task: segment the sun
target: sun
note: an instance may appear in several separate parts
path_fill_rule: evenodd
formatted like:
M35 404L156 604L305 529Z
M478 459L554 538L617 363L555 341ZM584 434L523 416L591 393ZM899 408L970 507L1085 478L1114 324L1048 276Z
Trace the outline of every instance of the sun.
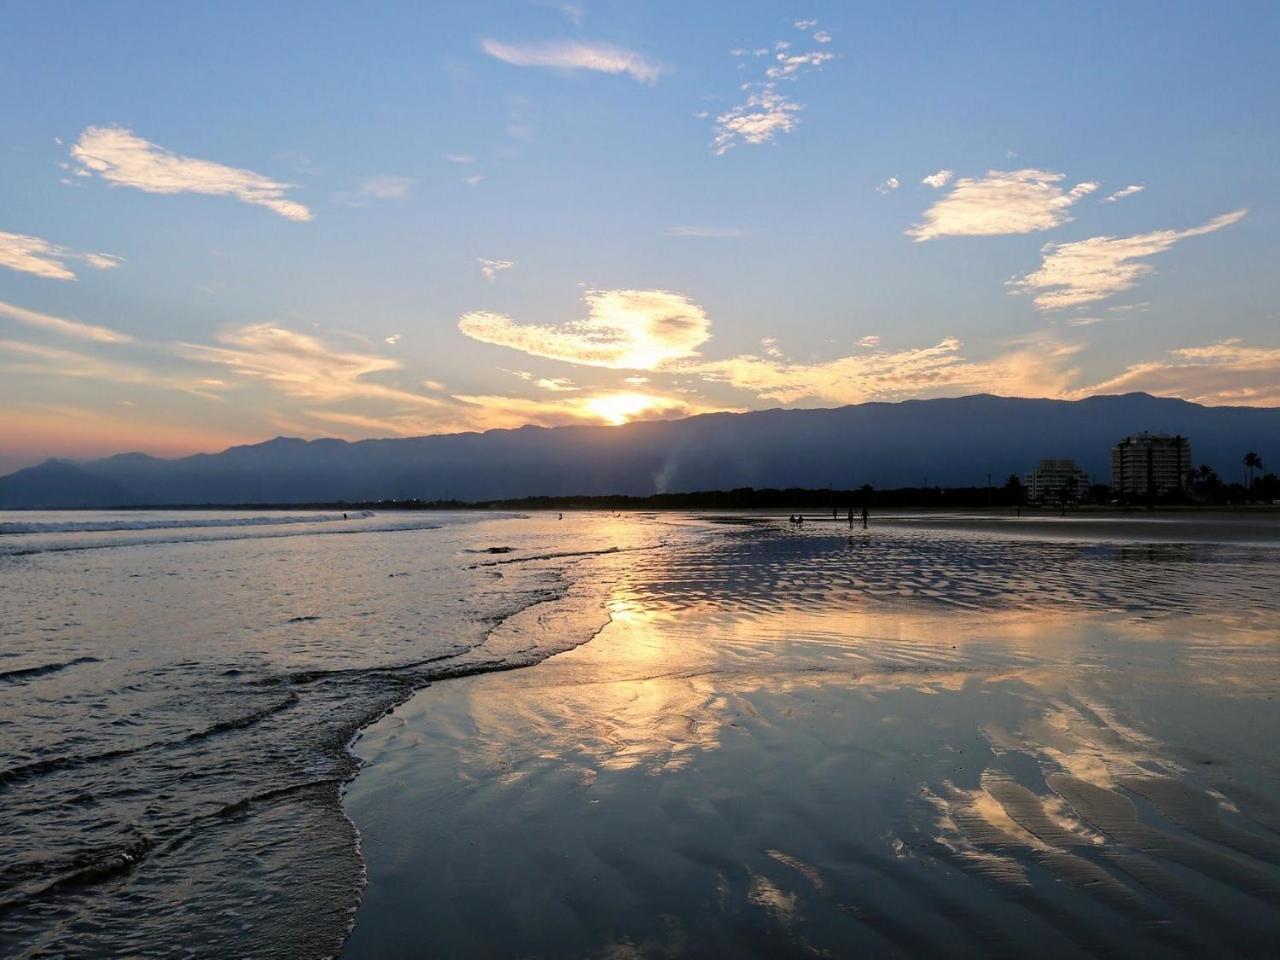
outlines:
M595 396L585 400L583 407L590 414L611 425L623 425L643 413L668 409L678 402L652 395L632 392L622 392Z

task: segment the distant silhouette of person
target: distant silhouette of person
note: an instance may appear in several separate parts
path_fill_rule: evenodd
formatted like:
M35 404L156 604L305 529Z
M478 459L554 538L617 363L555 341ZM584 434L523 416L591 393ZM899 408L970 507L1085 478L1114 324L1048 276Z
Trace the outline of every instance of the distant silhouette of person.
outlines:
M849 527L852 528L854 523L854 511L852 505L848 509L847 519Z
M862 524L864 529L868 528L869 516L869 509L865 506L864 506L861 513Z
M342 517L344 520L348 519L348 514L344 512L342 515Z
M559 513L558 515L558 519L563 520L563 513Z
M834 523L838 518L837 508L833 507L832 512L832 519Z
M803 525L804 519L803 515L797 515L797 525Z

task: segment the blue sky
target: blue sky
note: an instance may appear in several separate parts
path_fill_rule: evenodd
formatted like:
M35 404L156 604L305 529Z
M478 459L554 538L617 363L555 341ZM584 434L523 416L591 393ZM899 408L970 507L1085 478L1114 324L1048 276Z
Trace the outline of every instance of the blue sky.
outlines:
M1141 389L1211 403L1280 404L1277 69L1273 57L1280 12L1273 4L627 4L575 3L366 4L5 4L0 56L6 134L0 147L0 470L44 459L139 449L168 456L285 435L394 436L537 423L612 422L723 409L811 406L980 392L1063 397Z

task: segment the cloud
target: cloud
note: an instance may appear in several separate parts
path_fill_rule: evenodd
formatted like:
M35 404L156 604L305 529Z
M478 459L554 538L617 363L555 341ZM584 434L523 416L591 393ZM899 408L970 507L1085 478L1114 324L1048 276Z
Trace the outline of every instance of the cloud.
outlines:
M780 40L774 47L772 64L765 69L765 80L745 83L740 87L747 95L745 101L718 115L714 121L712 148L715 155L723 155L739 144L758 145L774 142L779 135L791 132L798 123L797 114L805 107L779 91L779 84L784 81L795 81L802 75L822 69L823 64L835 58L834 54L822 50L790 54L791 43ZM752 52L756 55L768 55L771 51L765 47Z
M818 22L816 19L796 19L794 23L795 28L803 32L807 32L817 26Z
M455 399L471 407L468 413L480 429L520 426L531 423L544 426L554 426L581 423L619 425L636 420L652 420L680 418L727 408L721 407L706 407L682 398L627 391L607 391L594 394L554 400L537 400L497 395L459 395Z
M514 264L512 261L481 258L477 258L477 262L481 265L481 271L487 280L494 281L498 273L512 268Z
M947 195L936 201L924 214L924 222L905 231L918 242L946 236L985 236L1028 233L1050 229L1070 221L1069 210L1080 199L1097 189L1097 183L1083 182L1065 192L1062 188L1063 174L1032 169L1007 172L992 170L983 178L960 178Z
M393 346L397 344L402 338L402 334L394 334L384 338L384 342Z
M114 268L123 262L122 258L102 253L77 253L67 248L33 236L0 231L0 266L48 279L75 280L77 275L65 264L67 260L79 260L96 269L104 270Z
M831 34L824 30L819 30L812 35L814 40L819 43L826 44L831 42L832 38Z
M55 347L14 340L0 340L0 373L35 376L43 379L53 377L90 380L148 388L172 389L213 400L221 399L209 389L217 384L195 378L185 378L165 373L169 365L157 369Z
M900 181L895 177L890 177L875 188L877 192L883 195L887 194L896 190L900 187Z
M936 172L921 179L920 183L935 189L940 189L948 184L954 176L953 171L945 169L941 169Z
M70 151L82 167L114 185L128 186L152 193L166 194L189 193L234 197L246 203L262 206L290 220L309 221L313 216L307 207L284 196L290 185L251 171L228 166L211 161L177 155L133 134L131 130L121 127L88 127Z
M774 142L778 135L791 132L797 124L796 114L803 109L803 105L789 100L770 85L748 96L745 102L716 117L714 130L713 151L716 155L723 155L739 144L757 145Z
M283 394L308 400L331 401L359 398L389 401L416 406L441 406L441 401L371 380L370 376L399 369L400 362L391 358L339 350L315 337L262 322L221 331L217 338L222 346L181 343L175 348L178 354L191 360L223 366L242 378L265 381Z
M1074 391L1075 396L1141 391L1158 395L1173 396L1208 405L1280 406L1280 348L1249 347L1236 337L1205 346L1171 350L1168 360L1132 364L1118 376Z
M766 76L771 80L794 79L799 73L821 68L822 64L835 59L835 54L823 51L815 51L792 55L782 52L776 55L776 63L766 70Z
M1163 230L1121 238L1102 236L1064 244L1047 244L1042 248L1043 260L1039 270L1008 282L1015 292L1031 292L1036 294L1034 302L1041 309L1050 310L1076 306L1100 300L1134 287L1140 279L1154 270L1143 259L1166 251L1183 239L1212 233L1238 222L1248 213L1245 208L1216 217L1201 226L1183 230Z
M585 70L614 74L628 74L641 83L650 84L656 83L663 71L661 67L638 53L606 44L597 44L569 41L535 44L509 44L486 38L481 43L483 50L492 57L516 66Z
M568 20L576 26L581 26L585 11L581 5L569 2L552 0L541 0L538 5L554 9L559 12Z
M114 269L124 262L123 258L118 256L102 253L87 253L82 255L85 262L95 269L104 270Z
M696 355L697 349L710 337L710 323L703 310L683 295L661 290L613 290L588 292L584 297L589 317L558 326L518 324L502 314L475 311L460 318L459 330L473 339L522 351L531 355L577 364L617 369L653 370Z
M860 346L868 348L874 348L879 346L881 342L881 337L874 335L869 335L861 338L858 342Z
M0 301L0 315L32 328L44 330L70 337L102 343L128 343L134 341L131 336L104 327L87 324L34 311L9 303Z
M895 351L879 351L812 363L801 363L751 356L682 366L681 370L752 392L760 398L788 404L802 402L845 404L964 392L986 392L1016 396L1053 396L1068 388L1077 371L1068 365L1079 347L1046 339L1010 344L1011 349L988 360L971 361L962 357L960 340L949 336L933 346Z
M571 381L566 378L539 378L532 381L535 386L550 392L575 392L581 389Z
M470 187L473 187L484 181L487 178L483 175L471 175L464 178L464 182Z
M370 176L359 183L355 191L341 192L334 197L340 202L352 206L362 206L373 200L401 200L407 198L416 181L411 178L388 174Z
M476 162L476 156L468 154L448 153L444 157L451 163L464 165Z
M699 226L676 226L668 229L667 234L676 237L703 238L735 238L744 236L744 231L734 228Z
M1138 184L1134 184L1125 187L1115 192L1104 198L1104 202L1113 203L1119 200L1143 191L1146 186Z

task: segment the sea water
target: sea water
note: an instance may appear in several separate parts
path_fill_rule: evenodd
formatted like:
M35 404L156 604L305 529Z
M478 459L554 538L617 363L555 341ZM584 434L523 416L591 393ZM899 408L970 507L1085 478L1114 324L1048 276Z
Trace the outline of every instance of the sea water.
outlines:
M574 613L575 566L582 557L621 555L696 535L690 528L650 520L432 512L374 513L329 511L0 512L0 955L120 956L125 955L322 956L335 954L350 925L363 880L357 837L338 804L341 787L357 768L347 746L360 727L433 679L528 664L587 639L608 617L597 603ZM516 612L559 604L555 621L510 620Z

